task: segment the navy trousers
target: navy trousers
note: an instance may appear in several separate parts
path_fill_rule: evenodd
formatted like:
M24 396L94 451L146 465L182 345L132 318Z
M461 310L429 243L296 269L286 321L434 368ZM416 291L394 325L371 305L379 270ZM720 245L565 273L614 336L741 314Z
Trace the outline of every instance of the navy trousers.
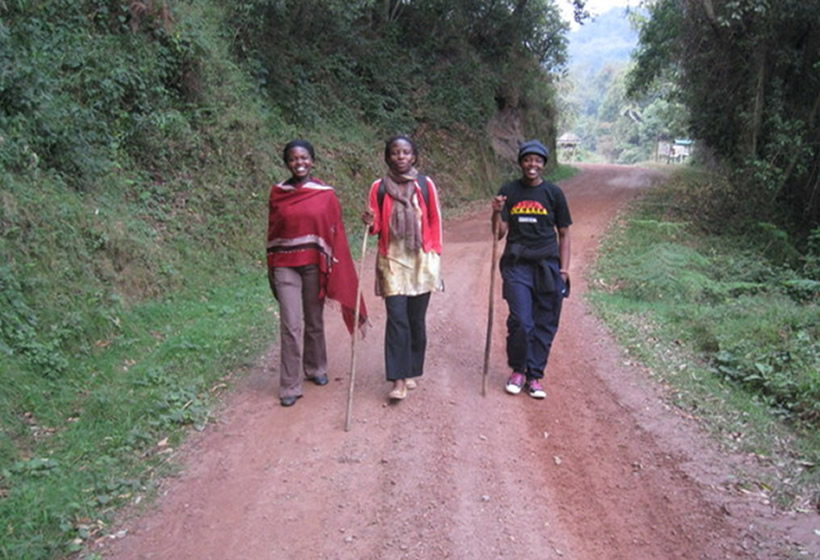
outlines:
M385 354L386 376L388 381L422 376L426 347L426 313L430 297L430 292L415 296L406 296L400 295L385 297L385 303L387 314L385 337Z
M553 341L558 329L563 300L566 288L560 275L558 262L549 263L554 278L554 291L542 292L537 289L537 264L523 261L502 265L503 297L507 302L509 310L506 345L508 364L513 371L524 374L529 378L543 379Z

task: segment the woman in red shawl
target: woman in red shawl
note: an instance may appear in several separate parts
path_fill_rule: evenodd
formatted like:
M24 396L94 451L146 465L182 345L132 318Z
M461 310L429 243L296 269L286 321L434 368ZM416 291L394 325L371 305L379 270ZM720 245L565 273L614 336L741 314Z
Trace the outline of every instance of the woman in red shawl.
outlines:
M304 140L292 140L283 149L283 160L291 175L289 179L273 186L270 193L267 244L268 277L272 291L279 303L280 319L281 357L279 397L282 406L292 406L303 394L302 375L321 387L328 383L328 365L323 316L325 297L339 302L347 328L352 334L358 281L345 232L339 200L333 188L311 175L315 156L313 145ZM366 323L366 311L363 300L360 305L359 327Z

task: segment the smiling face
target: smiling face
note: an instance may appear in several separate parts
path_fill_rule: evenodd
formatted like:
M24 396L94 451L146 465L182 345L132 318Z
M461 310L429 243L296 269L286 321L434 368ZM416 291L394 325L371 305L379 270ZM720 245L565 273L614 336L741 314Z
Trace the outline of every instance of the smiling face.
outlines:
M535 186L542 182L541 173L546 163L546 162L542 156L535 154L526 154L521 159L519 163L522 170L524 182L528 185Z
M296 182L300 182L309 177L313 167L313 160L308 150L301 146L297 146L290 149L287 153L285 162L287 167L292 174L292 179Z
M414 165L417 159L415 151L412 145L404 139L397 139L390 144L387 156L387 163L393 172L403 174L410 170Z

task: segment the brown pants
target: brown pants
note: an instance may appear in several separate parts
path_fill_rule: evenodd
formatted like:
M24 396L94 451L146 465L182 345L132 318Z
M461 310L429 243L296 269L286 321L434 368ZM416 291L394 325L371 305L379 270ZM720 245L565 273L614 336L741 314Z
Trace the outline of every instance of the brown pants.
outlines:
M324 301L319 299L319 270L317 264L299 267L277 267L273 269L273 287L279 303L280 317L281 361L279 398L298 396L302 395L302 376L314 377L328 374L327 355L323 319Z

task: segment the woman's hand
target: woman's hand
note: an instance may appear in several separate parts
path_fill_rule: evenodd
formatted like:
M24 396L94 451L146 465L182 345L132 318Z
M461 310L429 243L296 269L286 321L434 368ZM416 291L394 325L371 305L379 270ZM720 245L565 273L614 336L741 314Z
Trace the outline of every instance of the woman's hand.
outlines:
M494 238L500 240L506 235L507 229L507 225L502 219L501 214L506 202L506 197L501 195L493 197L491 205L492 207L492 212L491 221Z
M369 226L373 226L374 222L374 212L369 208L362 213L361 218L364 224Z

